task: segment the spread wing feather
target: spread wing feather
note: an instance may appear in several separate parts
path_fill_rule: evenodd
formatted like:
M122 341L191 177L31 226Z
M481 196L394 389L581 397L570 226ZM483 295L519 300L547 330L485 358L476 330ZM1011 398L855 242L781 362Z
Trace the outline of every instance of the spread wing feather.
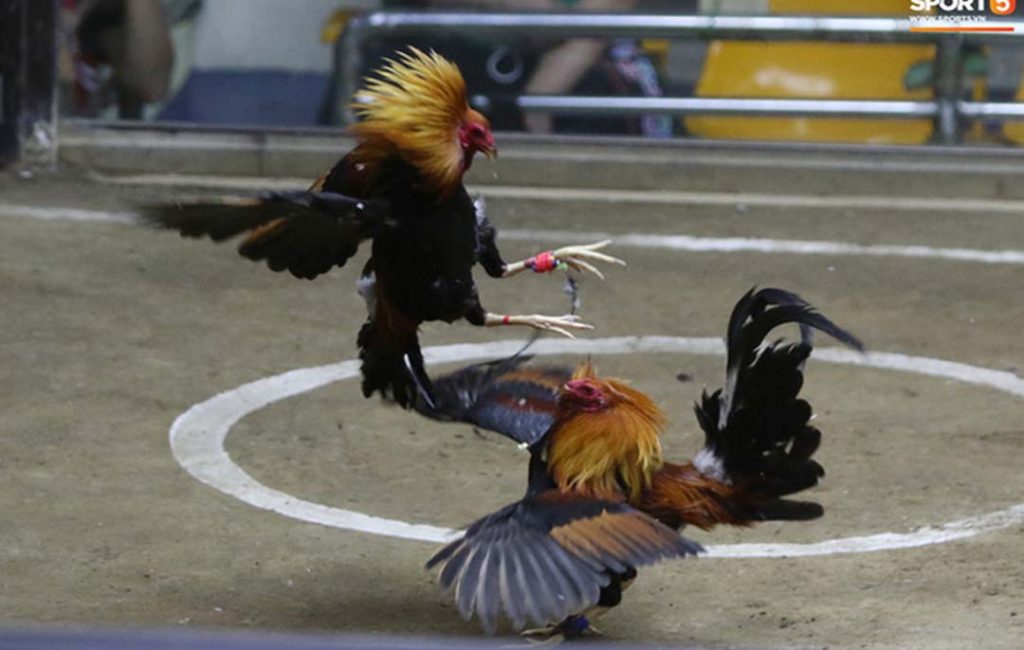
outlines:
M554 366L523 367L531 357L526 355L517 355L506 359L471 365L433 380L434 405L419 399L415 406L416 410L430 418L445 421L465 422L504 435L521 444L532 445L546 433L555 419L557 391L571 377L572 369Z
M239 246L239 254L253 260L264 260L273 271L287 270L297 277L311 279L345 263L356 251L361 242L373 236L388 214L389 203L379 200L362 200L331 192L300 191L269 193L257 198L228 198L205 202L149 205L142 209L142 220L152 225L177 231L186 237L207 237L217 243L245 233L245 238Z
M601 589L609 584L612 575L665 559L697 554L704 549L666 526L623 503L596 500L550 490L521 500L473 523L461 538L445 546L427 562L428 568L439 567L440 587L452 594L461 614L469 620L475 613L486 631L493 632L502 613L520 630L529 622L540 626L583 611L598 602Z

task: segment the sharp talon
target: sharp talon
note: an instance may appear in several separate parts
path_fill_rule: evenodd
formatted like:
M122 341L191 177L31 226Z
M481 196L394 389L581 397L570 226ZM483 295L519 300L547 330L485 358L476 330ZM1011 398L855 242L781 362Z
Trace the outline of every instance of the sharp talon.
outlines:
M621 259L606 255L601 255L599 256L594 256L594 258L604 262L624 266L627 264Z
M561 634L553 634L541 640L528 637L525 639L530 647L541 647L559 645L567 639Z
M590 259L598 260L610 263L620 263L623 261L618 258L606 254L593 252L590 252L585 256Z
M550 636L554 634L556 630L555 626L551 625L546 627L525 629L520 632L520 636Z
M621 259L596 251L610 244L612 240L606 240L594 244L567 246L551 251L552 255L561 262L561 264L578 271L585 271L597 275L600 279L604 279L604 275L593 263L597 262L625 266L625 262Z
M594 629L585 615L571 615L556 625L521 632L523 636L548 637L542 642L534 642L540 645L550 645L580 638Z
M591 272L602 280L606 279L601 271L594 266L588 263L578 259L572 261L570 265L575 265L578 270Z

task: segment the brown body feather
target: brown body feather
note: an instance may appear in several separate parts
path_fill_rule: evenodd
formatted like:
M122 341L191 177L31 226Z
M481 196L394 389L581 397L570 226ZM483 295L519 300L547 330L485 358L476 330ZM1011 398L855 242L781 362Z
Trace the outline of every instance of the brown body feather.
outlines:
M639 508L671 527L679 529L689 524L708 531L716 525L750 526L754 521L737 516L738 506L746 497L742 491L719 480L705 476L690 463L684 464L666 463L652 475L651 485L642 495Z

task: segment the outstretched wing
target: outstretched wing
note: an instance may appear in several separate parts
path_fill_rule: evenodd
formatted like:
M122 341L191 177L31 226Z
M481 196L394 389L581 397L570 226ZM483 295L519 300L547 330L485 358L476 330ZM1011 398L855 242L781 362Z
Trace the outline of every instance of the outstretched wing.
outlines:
M698 421L706 436L706 446L694 461L701 473L768 497L776 497L794 493L815 485L824 471L811 457L820 444L821 433L809 424L812 413L809 403L798 397L803 384L803 366L811 353L810 328L825 332L851 348L862 350L863 346L857 338L831 321L795 294L778 289L749 291L737 304L729 321L726 385L711 395L705 393L695 409ZM772 329L786 323L797 323L802 327L801 343L784 344L780 341L762 346L764 339Z
M186 237L207 237L217 243L245 233L245 238L237 249L241 255L253 260L264 260L273 271L287 270L297 277L311 279L345 263L356 251L360 242L373 236L388 215L389 203L382 200L362 200L331 192L298 191L269 193L256 198L228 198L206 202L157 204L144 207L141 212L144 221L154 226L176 230Z
M549 490L510 505L473 523L461 538L447 545L427 562L428 569L439 565L439 584L446 591L452 593L462 616L469 620L475 613L486 631L493 632L503 612L518 630L529 620L538 626L563 619L598 603L601 589L609 584L613 575L666 559L697 554L704 549L656 520L622 503L593 500L576 495Z
M433 380L434 405L421 398L417 400L415 407L418 412L433 419L468 423L504 435L521 444L531 446L543 436L555 420L557 391L572 376L572 369L554 366L523 367L531 356L518 355L506 359L471 365Z

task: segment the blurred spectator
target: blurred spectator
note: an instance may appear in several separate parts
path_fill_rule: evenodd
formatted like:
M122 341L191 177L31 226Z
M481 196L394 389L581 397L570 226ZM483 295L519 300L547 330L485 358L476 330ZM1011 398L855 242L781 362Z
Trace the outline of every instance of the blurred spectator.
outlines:
M570 94L577 86L586 74L594 68L606 53L607 44L603 39L571 39L556 47L547 51L541 58L536 69L524 89L527 94L552 94L559 95ZM636 4L636 0L582 0L578 2L562 2L558 4L571 6L579 11L600 12L622 12L632 10ZM554 119L550 114L534 112L526 114L523 119L525 130L537 133L549 133L553 131Z
M524 90L528 94L569 94L658 97L663 95L662 81L656 64L637 39L616 39L610 42L602 39L571 39L544 54ZM673 133L673 121L669 115L647 115L636 118L604 117L557 117L537 111L524 115L524 128L534 133L567 132L631 133L651 137L670 137ZM697 12L697 0L562 0L557 4L580 11L609 13L636 12L655 14L688 14Z
M497 130L526 130L538 133L561 132L633 134L663 137L672 134L672 120L657 116L633 117L603 116L555 116L538 112L522 113L514 102L520 94L661 96L661 86L655 65L634 39L575 38L553 43L550 38L538 39L529 36L509 37L500 42L456 31L448 38L382 39L369 45L366 71L376 66L381 58L409 42L422 48L434 48L458 62L475 96L476 107L488 114ZM633 11L660 12L693 12L696 7L696 0L383 0L383 8L395 10L409 9L572 12L617 13Z
M174 59L174 51L167 14L161 0L62 0L62 21L66 51L63 56L62 77L73 84L74 90L65 100L67 108L73 113L96 116L110 104L116 102L119 118L141 119L144 104L161 100L167 95ZM199 2L186 2L190 10Z

